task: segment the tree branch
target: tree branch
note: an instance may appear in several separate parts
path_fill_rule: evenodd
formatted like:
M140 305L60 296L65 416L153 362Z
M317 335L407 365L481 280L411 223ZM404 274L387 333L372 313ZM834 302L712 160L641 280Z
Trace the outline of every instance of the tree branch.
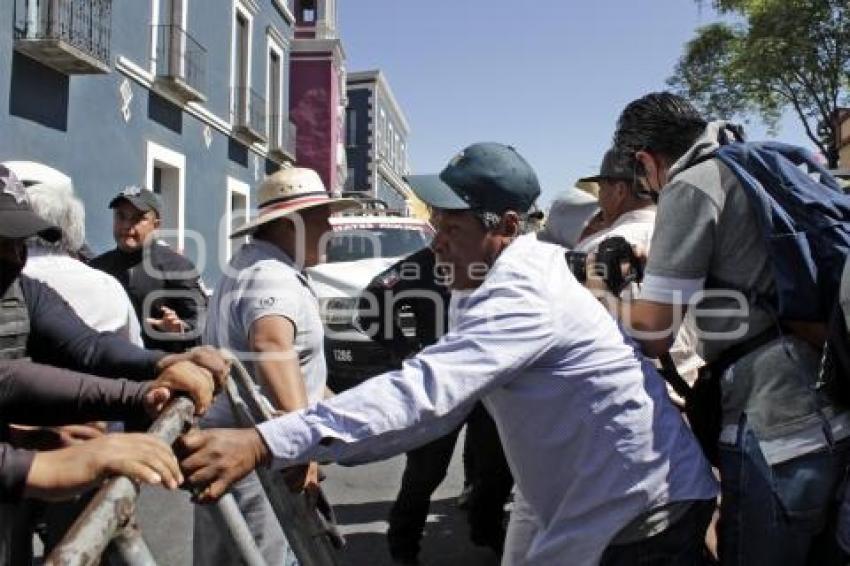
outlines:
M827 153L827 148L819 138L812 130L805 112L800 101L794 91L793 87L786 81L780 78L779 80L788 90L784 95L791 103L804 126L807 137L826 155Z

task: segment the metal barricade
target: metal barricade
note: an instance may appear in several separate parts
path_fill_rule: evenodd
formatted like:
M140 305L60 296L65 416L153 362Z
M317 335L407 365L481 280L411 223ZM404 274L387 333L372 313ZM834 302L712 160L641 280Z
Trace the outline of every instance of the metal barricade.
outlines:
M116 477L106 481L60 542L43 563L47 566L86 566L100 564L102 553L109 548L110 561L129 566L157 566L143 538L135 520L135 506L139 493L139 487L126 477ZM250 566L265 566L265 562L232 496L228 493L216 504L225 520L234 543L246 564ZM170 445L194 423L194 405L191 400L181 397L172 401L154 423L148 432Z
M140 492L139 487L127 477L116 477L107 480L44 562L45 566L93 566L99 564L105 551L110 555L110 562L132 566L157 566L155 561L142 536L135 518L136 502ZM260 467L256 471L271 506L301 566L337 566L337 550L345 543L331 522L324 519L307 495L292 493L282 482L282 475ZM242 364L231 354L227 354L234 367L225 392L239 422L246 427L256 426L255 414L266 420L273 417L254 388L252 380ZM232 495L227 493L216 504L217 512L237 551L247 566L266 566L265 561ZM171 401L147 432L170 445L194 424L194 404L188 398L179 397ZM240 389L248 394L243 400Z
M307 494L303 493L294 493L285 486L281 473L276 474L265 468L260 467L255 470L262 485L271 506L301 566L336 566L338 562L338 550L344 543L331 521L325 520ZM226 392L237 420L245 427L253 427L258 423L254 415L259 415L262 421L270 420L274 417L267 405L259 395L253 381L241 362L228 352L223 352L232 364L231 379L227 382ZM320 489L318 498L325 498ZM244 398L240 394L240 390L246 394Z

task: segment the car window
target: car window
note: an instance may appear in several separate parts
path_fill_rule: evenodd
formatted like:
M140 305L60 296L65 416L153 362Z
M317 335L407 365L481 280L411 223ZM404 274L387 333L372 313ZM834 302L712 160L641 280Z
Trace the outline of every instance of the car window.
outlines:
M424 247L430 243L430 235L424 231L419 229L405 227L403 228L385 228L346 230L338 230L330 239L327 249L327 263L350 261L379 257L388 258L405 256L413 253Z

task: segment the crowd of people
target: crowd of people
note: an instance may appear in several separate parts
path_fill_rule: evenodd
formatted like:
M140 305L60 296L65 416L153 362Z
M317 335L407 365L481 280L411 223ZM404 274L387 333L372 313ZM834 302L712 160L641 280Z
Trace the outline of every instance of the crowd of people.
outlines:
M378 309L360 317L396 360L396 368L335 396L327 390L320 306L304 270L320 262L330 215L358 206L357 201L331 197L314 170L283 168L257 187L257 216L230 236L251 238L234 253L209 300L193 264L155 238L163 209L157 194L143 187L125 188L110 201L117 248L93 259L84 244L84 211L67 176L14 161L0 167L0 396L4 434L0 446L0 563L21 564L30 561L34 500L70 500L48 525L47 547L66 529L79 504L104 478L118 474L171 489L190 485L200 505L232 492L268 565L298 564L254 471L259 465L283 471L292 490L317 491L323 462L364 463L407 452L408 461L387 536L394 561L416 565L430 496L444 476L461 425L467 423L472 541L495 550L504 565L847 564L850 538L850 501L844 502L850 440L850 415L836 385L847 379L850 268L844 269L843 294L824 298L833 308L820 320L797 320L776 306L778 280L772 243L740 173L718 156L720 149L742 139L739 127L706 120L683 98L656 92L631 102L621 114L599 172L580 184L599 186L593 197L578 193L552 207L543 230L535 230L540 186L531 165L510 145L475 143L453 157L440 174L408 177L414 192L432 209L432 245L379 275L364 293L377 298ZM230 370L222 348L246 362L258 393L278 417L252 428L240 428L220 390ZM178 393L194 399L201 425L170 446L137 432ZM210 506L197 505L194 514L195 564L237 564L238 557ZM403 294L416 317L416 342L408 341L385 311L397 307L387 293ZM512 496L506 529L501 511Z

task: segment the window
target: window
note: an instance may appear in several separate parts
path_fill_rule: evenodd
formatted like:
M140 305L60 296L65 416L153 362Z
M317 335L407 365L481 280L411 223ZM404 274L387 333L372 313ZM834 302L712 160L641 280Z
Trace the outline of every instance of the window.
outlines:
M250 50L249 23L247 18L237 11L235 23L236 34L235 49L235 71L236 85L242 87L247 86L249 77L248 58Z
M232 232L246 223L249 219L249 198L250 190L248 184L229 177L227 177L227 201L225 211L225 222L221 233L225 255L222 259L228 261L248 240L248 236L235 239L228 237Z
M231 85L233 89L232 103L232 112L235 124L242 125L249 123L250 102L251 30L251 19L249 13L237 3L234 7L233 48L231 74Z
M184 220L185 198L185 156L169 149L149 141L147 147L146 185L159 195L162 201L162 215L159 233L161 237L180 250L184 250L185 240L185 224Z
M301 22L306 23L315 23L316 19L316 4L315 0L302 0L301 4L300 17Z
M395 159L395 145L396 139L395 130L391 121L388 126L388 143L387 160L391 166L394 165Z
M355 147L357 144L357 111L354 109L348 109L346 117L347 121L346 134L346 145L349 147Z
M283 103L283 49L268 35L268 72L267 76L268 124L268 131L269 149L282 148L283 122L285 115Z
M387 126L386 114L382 107L379 112L379 122L378 126L379 134L379 155L386 155L387 149L387 134L386 130Z
M422 227L387 224L358 229L347 229L343 227L335 231L328 243L326 259L327 263L354 261L379 257L387 258L402 257L418 251L429 244L431 237ZM401 207L405 202L400 201Z
M186 28L187 22L187 0L152 0L151 29L151 72L155 74L182 76L181 61L186 46L183 32Z

